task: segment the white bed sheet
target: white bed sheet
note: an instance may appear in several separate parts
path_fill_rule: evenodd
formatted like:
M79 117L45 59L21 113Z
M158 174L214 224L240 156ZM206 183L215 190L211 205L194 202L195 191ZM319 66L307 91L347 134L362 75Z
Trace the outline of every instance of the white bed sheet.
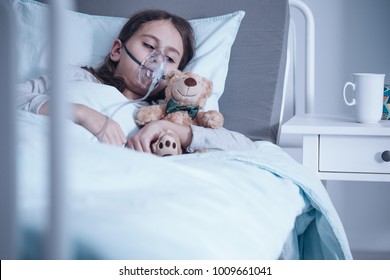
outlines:
M70 200L69 211L70 231L72 238L73 259L267 259L290 258L321 258L350 259L351 255L342 225L320 181L292 159L278 147L268 142L257 142L257 151L246 151L214 152L162 158L117 147L91 142L77 136L80 128L69 121L69 127L72 134L70 156L69 185ZM17 138L18 187L18 199L21 236L22 240L21 257L36 259L42 256L43 245L42 241L46 218L48 186L48 118L25 112L17 112L18 131Z

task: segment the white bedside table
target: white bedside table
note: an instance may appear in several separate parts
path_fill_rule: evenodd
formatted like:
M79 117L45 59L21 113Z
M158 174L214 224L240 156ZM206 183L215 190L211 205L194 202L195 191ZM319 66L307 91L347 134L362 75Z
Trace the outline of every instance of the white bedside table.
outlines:
M314 171L321 180L342 180L390 182L390 120L385 120L375 124L360 124L351 119L340 117L313 115L294 116L282 126L282 133L299 135L303 135L303 165Z

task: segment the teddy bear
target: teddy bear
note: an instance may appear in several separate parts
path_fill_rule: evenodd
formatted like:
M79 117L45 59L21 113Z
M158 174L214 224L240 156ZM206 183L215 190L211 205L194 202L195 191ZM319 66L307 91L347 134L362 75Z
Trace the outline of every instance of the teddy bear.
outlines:
M158 104L143 107L136 113L135 120L139 126L143 126L152 121L159 120L168 120L178 124L187 125L196 125L216 129L222 127L224 119L222 114L216 110L212 110L204 111L204 109L207 99L212 93L212 81L204 77L192 72L184 72L176 70L169 73L166 78L167 82L167 86L165 90L165 97L164 101ZM172 131L164 131L159 137L157 141L152 146L152 151L156 154L161 156L170 155L176 155L182 153L181 145L178 136ZM169 137L169 141L165 140ZM171 148L174 146L178 148Z

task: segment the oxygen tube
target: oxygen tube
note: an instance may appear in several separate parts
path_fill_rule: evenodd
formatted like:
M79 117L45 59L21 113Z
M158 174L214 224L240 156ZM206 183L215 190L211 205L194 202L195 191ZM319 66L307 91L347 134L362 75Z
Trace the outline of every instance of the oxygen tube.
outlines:
M166 65L166 57L161 51L156 49L152 51L149 55L145 57L143 61L141 62L133 56L127 48L123 41L122 43L127 54L131 59L139 65L137 76L137 81L139 85L143 88L148 89L146 94L142 98L134 100L129 100L121 105L112 113L108 117L102 129L99 133L98 140L101 141L101 137L105 135L109 123L117 112L125 106L130 105L128 104L138 103L147 99L152 92L159 84L162 79L165 79Z

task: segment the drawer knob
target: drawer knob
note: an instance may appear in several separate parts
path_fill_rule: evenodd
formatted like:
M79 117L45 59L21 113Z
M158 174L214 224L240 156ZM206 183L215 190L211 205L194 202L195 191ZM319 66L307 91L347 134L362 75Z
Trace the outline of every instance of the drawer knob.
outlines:
M381 159L382 157L383 161L388 162L390 162L390 151L387 150L385 151L381 154Z

